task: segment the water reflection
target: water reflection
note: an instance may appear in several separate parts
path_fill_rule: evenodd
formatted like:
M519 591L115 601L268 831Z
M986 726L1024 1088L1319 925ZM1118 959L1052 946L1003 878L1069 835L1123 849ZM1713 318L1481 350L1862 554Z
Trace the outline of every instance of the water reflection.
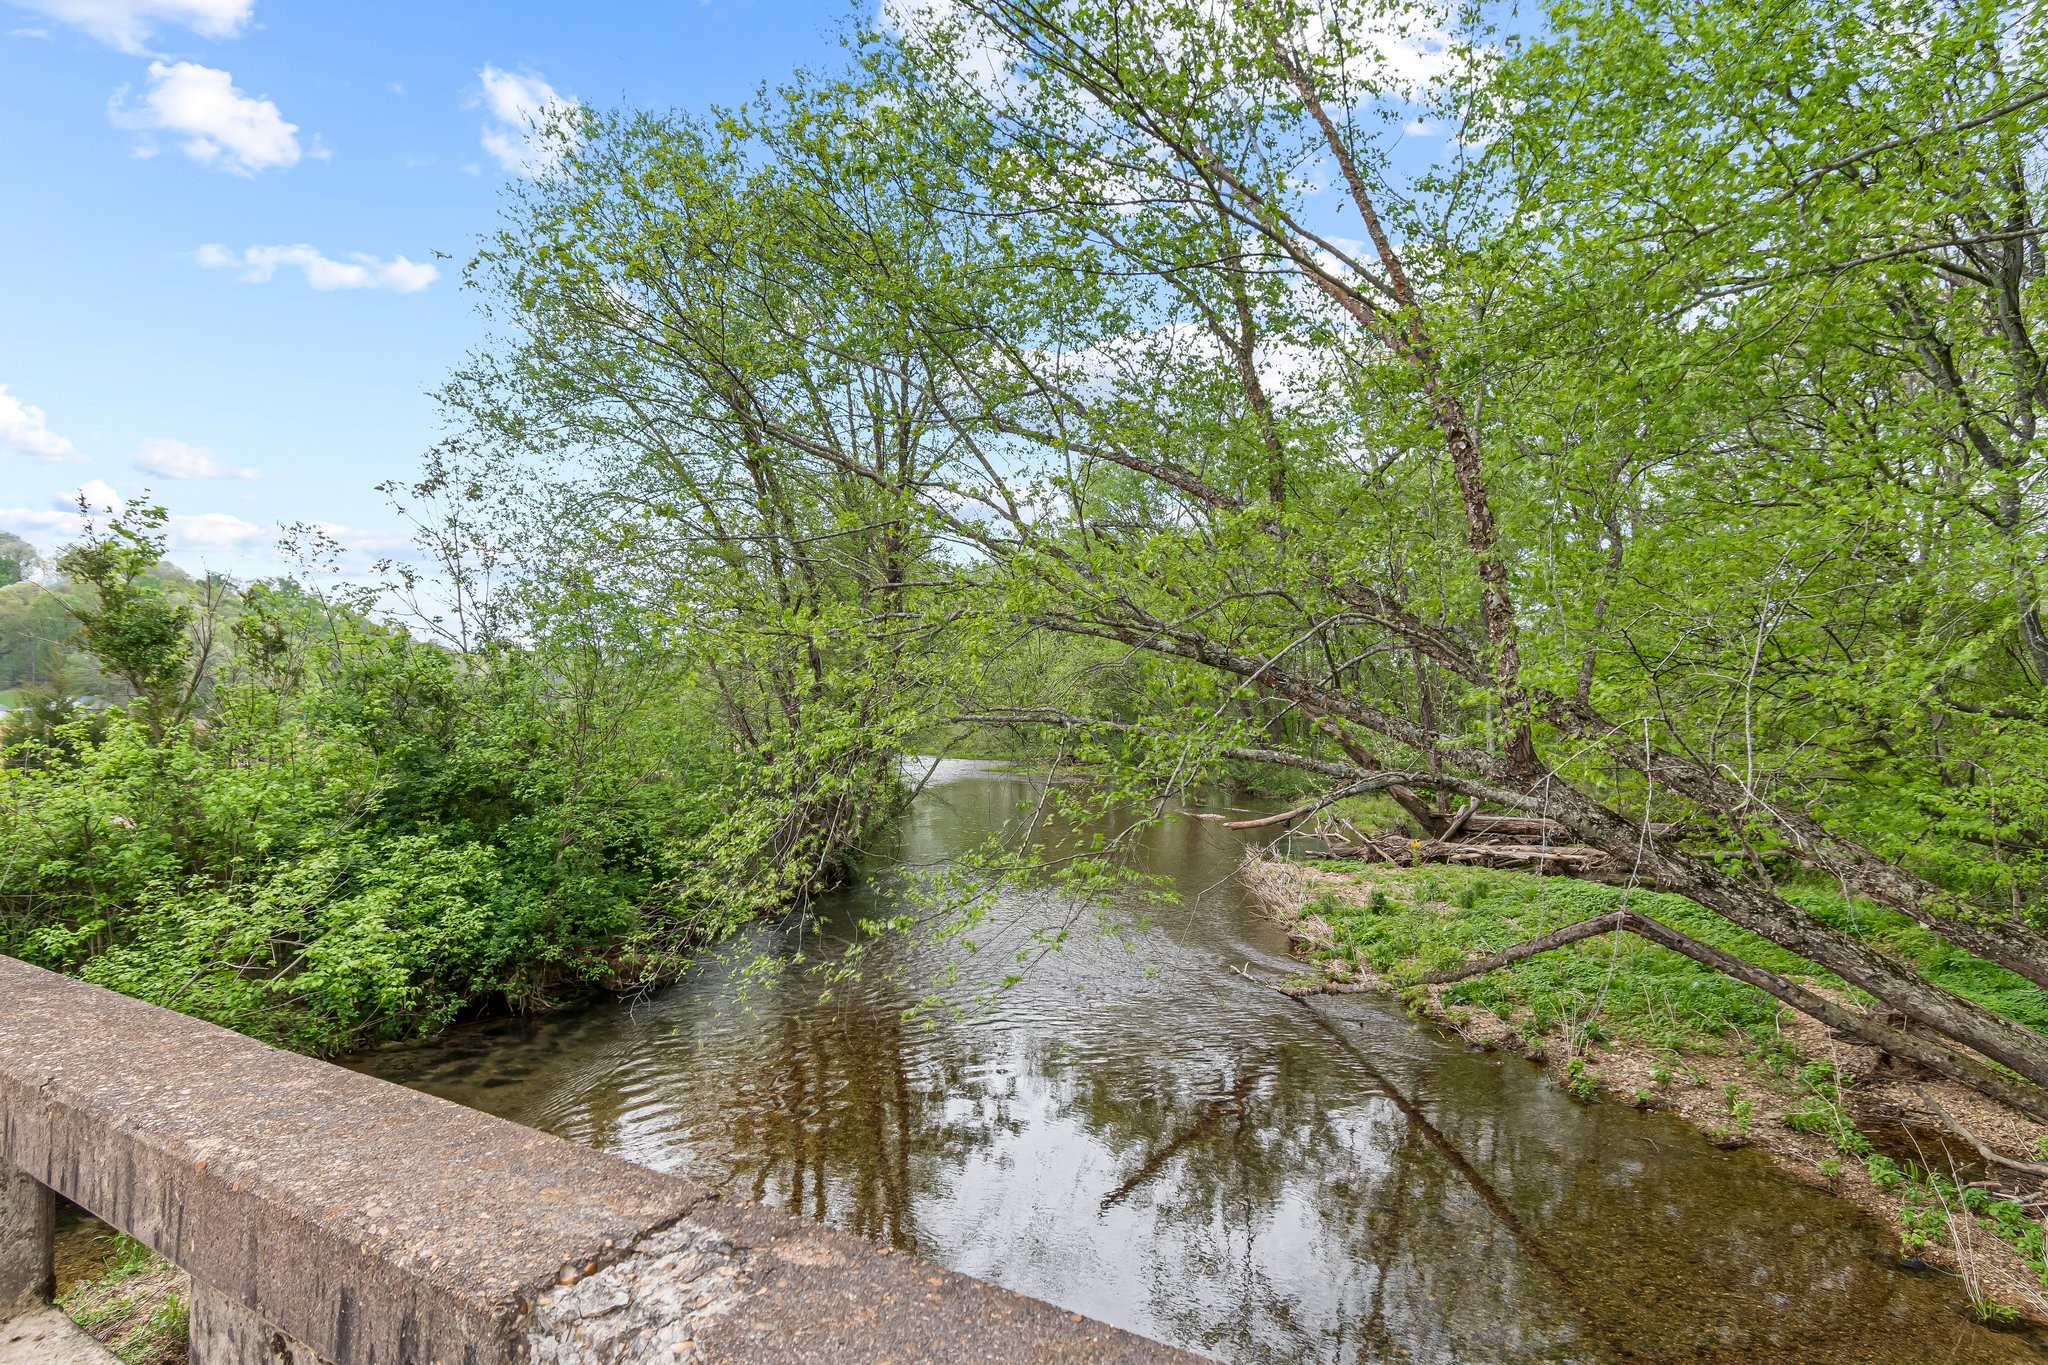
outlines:
M1957 1313L1953 1284L1893 1270L1888 1235L1850 1210L1663 1117L1571 1102L1524 1062L1476 1054L1422 1031L1370 996L1295 1005L1246 978L1286 968L1285 939L1244 904L1229 880L1240 846L1216 827L1184 819L1146 835L1141 857L1189 895L1131 952L1111 941L1085 938L1040 965L987 1018L906 1024L902 1014L944 955L911 946L823 1004L815 982L793 975L758 986L742 1010L727 974L715 970L639 1004L462 1028L435 1044L377 1054L365 1066L385 1076L871 1237L1164 1340L1233 1360L2036 1360L2030 1341L1980 1330ZM1031 783L978 765L954 764L914 807L900 834L905 861L936 862L1013 818ZM843 918L874 909L859 891L838 908ZM1003 971L1009 960L993 952L966 971ZM764 934L739 953L781 947Z

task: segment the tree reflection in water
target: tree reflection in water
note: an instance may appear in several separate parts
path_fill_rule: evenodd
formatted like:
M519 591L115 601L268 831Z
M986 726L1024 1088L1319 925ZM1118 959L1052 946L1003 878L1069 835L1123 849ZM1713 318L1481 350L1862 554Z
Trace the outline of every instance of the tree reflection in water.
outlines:
M1150 979L1119 945L1083 941L1045 962L985 1017L907 1024L903 1013L944 960L928 945L900 945L892 964L821 1001L818 983L795 973L756 987L743 1009L720 971L635 1005L462 1028L436 1044L378 1054L364 1064L383 1075L818 1219L1145 1333L1234 1360L2039 1360L2030 1342L1981 1330L1954 1312L1952 1288L1893 1270L1887 1234L1852 1211L1664 1117L1571 1101L1520 1060L1470 1054L1367 996L1296 1005L1230 969L1246 961L1269 975L1288 967L1283 936L1225 889L1240 846L1212 827L1185 820L1146 835L1139 855L1190 892L1191 905L1144 940ZM1031 782L962 765L904 821L902 856L928 862L977 842L1034 794ZM844 915L873 913L873 891L855 891ZM766 933L740 948L741 959L777 945Z

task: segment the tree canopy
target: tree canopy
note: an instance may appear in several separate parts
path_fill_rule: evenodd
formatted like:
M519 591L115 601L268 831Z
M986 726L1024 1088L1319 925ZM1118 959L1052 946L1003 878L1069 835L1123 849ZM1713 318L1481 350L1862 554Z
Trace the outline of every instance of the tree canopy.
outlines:
M1939 987L1785 898L1787 877L1825 875L2039 985L2048 981L2037 903L2044 873L2041 456L2041 26L2001 4L1559 4L1518 37L1421 6L1382 3L1173 5L964 0L895 10L842 72L805 77L716 122L642 114L588 117L557 172L521 193L473 273L518 339L458 383L459 404L495 449L579 464L630 562L739 576L682 590L722 661L772 639L788 654L749 673L879 681L917 717L1057 729L1075 738L1118 794L1161 798L1241 764L1293 770L1318 804L1383 790L1440 831L1457 801L1543 822L1836 974L1914 1027L1855 1019L1864 1036L2041 1110L2048 1046L2035 1033ZM1022 679L997 662L1027 639L1060 639L1071 670ZM827 710L883 748L905 731L838 698ZM1401 141L1417 120L1457 134L1428 165Z
M2048 57L2038 10L1972 0L1798 1L1766 11L1716 0L1559 0L1531 17L1385 0L955 0L896 6L847 38L847 60L716 115L558 111L558 160L517 187L468 271L496 332L441 394L457 430L403 497L427 498L449 606L438 653L353 615L259 595L228 650L239 676L331 698L362 656L490 704L518 742L451 768L490 790L489 763L554 766L545 800L639 810L638 785L688 769L707 794L700 828L556 826L557 863L585 850L687 904L799 905L844 877L895 798L900 754L1013 732L1090 770L1081 800L1139 802L1157 818L1203 782L1254 782L1300 801L1281 823L1380 794L1430 837L1504 819L1589 849L1847 984L1849 1005L1772 971L1743 979L1838 1028L2048 1117L2048 1039L1815 912L1793 889L1819 880L1893 910L2032 990L2048 984L2048 627L2043 614L2043 193ZM75 547L61 562L93 595L74 612L84 644L135 696L126 717L173 744L207 708L195 625L150 593L147 524ZM470 808L436 767L359 788L428 830ZM1634 907L1617 923L1726 970L1705 946ZM1023 867L1085 888L1104 862L1043 849Z

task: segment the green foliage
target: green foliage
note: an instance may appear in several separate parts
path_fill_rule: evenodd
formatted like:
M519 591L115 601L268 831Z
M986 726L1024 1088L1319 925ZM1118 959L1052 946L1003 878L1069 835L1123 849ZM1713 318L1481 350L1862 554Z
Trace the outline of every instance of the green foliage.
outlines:
M17 582L9 586L0 586L0 687L12 688L27 684L50 684L72 659L71 646L78 624L68 608L78 601L73 593L32 582Z
M1754 1102L1743 1097L1741 1087L1730 1082L1724 1089L1724 1098L1728 1115L1727 1133L1738 1138L1746 1135L1754 1119Z
M1054 6L991 0L848 35L846 62L714 118L578 110L549 175L519 183L469 274L499 332L441 393L456 432L409 487L447 599L415 606L432 646L284 591L166 586L158 509L140 509L65 554L80 642L127 692L121 716L87 722L60 688L9 733L3 931L40 958L288 1036L322 1040L433 1026L480 997L540 998L673 920L680 938L835 887L898 793L894 761L913 743L961 743L1087 773L1033 812L1171 811L1204 786L1309 793L1302 817L1411 829L1470 793L1628 857L1613 815L1642 816L1639 859L1686 851L1746 884L1747 912L1674 859L1656 877L1697 901L1560 881L1496 885L1444 870L1334 914L1346 953L1407 979L1622 903L1771 970L1841 986L1786 943L1909 1003L1929 984L2048 1030L2043 992L1921 927L1799 878L1831 848L1894 905L1961 914L1987 934L2048 925L2048 682L2039 327L2043 30L1979 0L1796 1L1764 13L1734 0L1559 0L1513 41L1424 3ZM1769 1000L1662 949L1618 935L1459 985L1450 996L1576 1043L1610 1029L1661 1046L1746 1045L1785 1065ZM968 864L904 916L971 946L989 885L1010 877L1060 892L1043 948L1113 901L1120 834L1074 850L1033 832ZM1418 90L1374 35L1447 27L1439 82ZM1463 135L1417 175L1396 142L1418 106ZM31 671L55 679L64 642L37 639ZM2048 1044L2027 1043L2015 1066L2048 1075ZM0 587L0 618L33 596Z
M1309 908L1333 926L1340 952L1354 953L1397 983L1450 967L1578 920L1610 912L1623 902L1693 938L1788 976L1839 988L1832 975L1682 898L1577 880L1439 867L1425 872L1375 868L1356 897L1327 894ZM1582 1038L1602 1030L1659 1048L1725 1051L1734 1043L1785 1075L1805 1064L1785 1048L1775 1001L1682 955L1628 935L1610 935L1572 945L1443 988L1444 1003L1484 1008L1505 1020L1520 1020L1536 1035L1569 1029ZM1909 957L1930 980L2031 1026L2048 1025L2048 994L1999 967L1965 955L1893 913L1810 886L1790 893L1817 915L1874 945ZM1811 1065L1796 1076L1806 1100L1794 1114L1809 1114L1814 1130L1850 1132L1836 1092L1824 1088ZM1332 861L1325 868L1350 873L1357 865Z
M893 754L935 739L1082 768L1097 785L1055 790L1048 810L1140 803L1158 819L1204 785L1311 793L1309 816L1440 826L1448 790L1482 779L1521 815L1552 814L1625 859L1612 813L1680 824L1637 850L1684 840L1771 911L1732 914L1902 1000L1930 977L2031 1021L2032 989L1930 946L1896 967L1776 894L1833 839L1876 881L1900 867L1931 882L1886 896L2006 924L2033 916L2048 875L2048 639L2040 609L2040 251L2019 228L2042 220L2037 157L2048 104L2019 96L2043 38L1975 0L1751 8L1725 0L1562 0L1510 42L1466 12L1416 3L1046 6L991 0L848 34L846 61L714 118L580 111L551 175L521 184L470 274L503 331L444 391L462 448L565 581L566 615L666 637L718 702L726 735L755 771L726 842L800 898L844 875L835 855L880 816ZM1672 1040L1765 1028L1762 998L1626 945L1519 968L1524 997L1483 1002L1576 1032L1621 1008ZM1422 969L1576 910L1422 886L1432 917L1382 912L1356 947ZM1116 848L1034 849L1009 861L1099 900ZM1692 935L1795 972L1799 961L1703 911L1660 902L1658 914ZM1420 90L1372 35L1443 30L1442 79ZM1419 104L1462 136L1421 174L1399 136ZM1398 769L1411 790L1359 791ZM974 887L950 932L970 938Z
M127 1365L174 1365L188 1356L189 1304L171 1288L180 1279L176 1267L127 1234L110 1233L100 1240L111 1244L97 1273L71 1286L60 1305L81 1328L112 1349L116 1357Z
M1899 1218L1902 1254L1914 1257L1957 1235L1952 1225L1958 1220L1970 1220L2007 1242L2044 1285L2048 1285L2048 1255L2044 1255L2044 1230L2024 1203L1999 1197L1980 1187L1962 1183L1958 1178L1926 1170L1911 1162L1902 1165L1881 1155L1867 1158L1866 1168L1880 1189L1900 1192L1902 1203ZM1995 1306L1973 1292L1973 1304L1983 1316L1996 1316Z
M149 574L162 558L164 508L139 507L111 522L103 536L92 532L60 556L57 566L91 592L91 602L72 609L83 645L114 676L126 683L154 732L183 718L192 699L192 643L188 631L196 615L190 605L171 601Z
M623 983L673 970L676 956L749 912L744 897L722 901L704 875L707 839L730 817L716 793L730 771L691 692L659 686L659 660L637 658L638 679L577 651L499 647L463 655L373 620L356 607L279 580L241 597L234 642L203 694L185 678L177 686L208 701L193 724L165 724L170 661L187 656L161 642L162 602L142 590L96 610L94 634L154 696L122 709L12 730L0 782L0 949L290 1046L323 1052L437 1028L471 1008L539 1006L595 982ZM119 540L106 557L115 594L134 588Z
M42 564L41 557L32 545L20 537L6 532L0 532L0 589L28 579Z
M1731 1035L1770 1031L1777 1009L1767 997L1668 950L1622 934L1575 945L1445 987L1444 1002L1485 1008L1505 1019L1521 1017L1538 1034L1570 1025L1582 1030L1589 1024L1660 1047L1725 1048ZM1331 896L1314 907L1375 970L1400 980L1449 967L1577 920L1612 911L1624 895L1621 889L1583 881L1441 868L1422 873L1375 869L1373 888L1363 903ZM1782 971L1811 972L1810 965L1678 898L1633 892L1630 903L1684 932ZM1414 887L1412 904L1390 895L1387 887Z
M1785 1123L1792 1128L1826 1137L1834 1144L1837 1150L1849 1156L1867 1159L1873 1155L1873 1148L1868 1138L1853 1126L1842 1091L1844 1082L1839 1065L1833 1062L1813 1061L1802 1068L1795 1079L1800 1098L1785 1114Z

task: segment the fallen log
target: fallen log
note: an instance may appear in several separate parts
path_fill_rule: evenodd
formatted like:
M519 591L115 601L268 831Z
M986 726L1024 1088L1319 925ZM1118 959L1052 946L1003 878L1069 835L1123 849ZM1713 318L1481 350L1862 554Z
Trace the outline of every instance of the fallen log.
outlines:
M1567 843L1572 837L1568 830L1558 822L1532 817L1482 814L1474 814L1465 825L1474 834L1484 833L1546 837Z
M1585 874L1614 865L1612 857L1604 851L1581 845L1547 847L1466 840L1412 840L1365 837L1354 844L1332 844L1328 851L1331 857L1362 858L1405 866L1434 863L1484 867L1499 870L1531 870Z
M1914 1086L1915 1093L1943 1122L1949 1130L1970 1144L1987 1164L2003 1167L2039 1178L2048 1178L2048 1165L2018 1160L2002 1155L1988 1145L1983 1139L1967 1128L1921 1087Z
M1568 842L1574 837L1565 826L1556 821L1535 817L1475 813L1463 820L1462 827L1467 834L1485 834L1543 839ZM1667 836L1679 829L1676 824L1661 823L1650 826L1650 834L1655 837ZM1447 830L1441 837L1448 837L1453 831Z

